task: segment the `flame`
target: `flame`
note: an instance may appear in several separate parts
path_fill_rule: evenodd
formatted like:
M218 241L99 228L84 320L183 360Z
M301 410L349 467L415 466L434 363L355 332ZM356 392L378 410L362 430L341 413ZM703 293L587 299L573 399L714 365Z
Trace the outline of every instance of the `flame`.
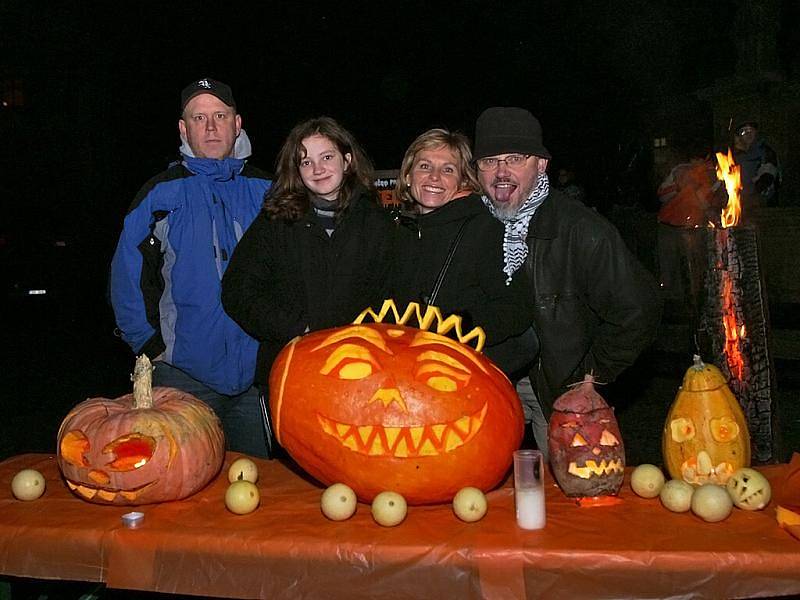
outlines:
M741 183L741 171L740 166L735 163L729 147L727 155L720 152L715 153L718 165L716 169L717 179L725 183L728 199L728 203L721 213L721 226L724 228L736 226L741 214L741 202L740 193L742 188Z
M723 324L725 332L725 346L724 351L730 372L737 380L742 381L744 374L744 361L740 347L746 332L744 324L738 327L735 313L732 292L732 282L730 276L727 271L723 271Z

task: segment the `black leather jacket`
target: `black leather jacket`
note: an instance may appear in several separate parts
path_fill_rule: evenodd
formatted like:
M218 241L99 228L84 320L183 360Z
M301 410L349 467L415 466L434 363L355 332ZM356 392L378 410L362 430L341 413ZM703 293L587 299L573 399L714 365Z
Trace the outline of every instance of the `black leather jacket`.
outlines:
M540 349L539 359L530 373L546 416L551 413L553 401L572 383L582 380L586 373L593 372L599 382L611 382L626 368L633 364L639 355L654 339L660 322L662 306L658 288L653 278L630 252L614 226L593 210L556 190L551 190L549 196L532 217L527 239L529 251L524 267L533 302L534 327L539 337Z

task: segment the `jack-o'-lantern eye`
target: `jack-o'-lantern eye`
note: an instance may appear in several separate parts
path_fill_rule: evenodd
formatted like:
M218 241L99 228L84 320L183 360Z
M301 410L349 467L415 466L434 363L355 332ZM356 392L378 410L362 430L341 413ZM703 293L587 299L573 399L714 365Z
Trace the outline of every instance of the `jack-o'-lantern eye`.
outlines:
M109 454L114 457L106 466L109 470L118 471L131 471L143 467L152 457L155 451L156 445L156 440L152 437L134 433L116 439L105 446L102 451L105 454Z
M619 445L619 441L616 436L613 435L610 431L604 430L601 436L600 441L600 445L605 446L615 446Z
M691 419L683 417L673 419L670 423L670 431L672 440L678 443L693 440L696 434L696 427Z
M328 357L320 372L324 375L330 375L345 380L359 380L368 377L382 368L380 364L367 347L358 344L346 343L337 347Z
M436 351L424 351L417 356L417 366L414 372L415 379L438 391L447 392L454 392L460 390L470 381L470 371L460 361L444 353Z
M84 455L90 450L90 443L87 437L82 431L76 430L72 430L63 435L60 445L60 453L64 460L77 467L85 467L89 466L89 462Z
M729 442L737 438L739 434L739 425L729 416L723 416L718 418L714 418L709 421L710 430L714 440L721 443L724 442Z
M576 433L573 437L570 445L573 447L587 446L588 444L584 437L580 433Z

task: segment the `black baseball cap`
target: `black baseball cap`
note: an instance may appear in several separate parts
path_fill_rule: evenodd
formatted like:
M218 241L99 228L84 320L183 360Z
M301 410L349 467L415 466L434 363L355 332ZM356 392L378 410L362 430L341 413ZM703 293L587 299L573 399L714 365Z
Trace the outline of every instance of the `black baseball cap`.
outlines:
M208 78L202 78L191 83L185 87L181 93L181 111L183 111L190 100L196 96L202 94L210 94L215 96L228 106L236 109L236 104L230 86L214 79Z

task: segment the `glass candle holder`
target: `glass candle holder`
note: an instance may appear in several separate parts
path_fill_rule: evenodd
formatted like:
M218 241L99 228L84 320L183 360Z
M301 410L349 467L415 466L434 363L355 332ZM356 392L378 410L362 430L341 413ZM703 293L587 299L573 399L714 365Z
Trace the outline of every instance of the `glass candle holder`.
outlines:
M518 526L523 529L534 530L544 528L546 520L544 485L544 462L542 452L537 450L518 450L513 453L514 465L514 478L516 517Z

